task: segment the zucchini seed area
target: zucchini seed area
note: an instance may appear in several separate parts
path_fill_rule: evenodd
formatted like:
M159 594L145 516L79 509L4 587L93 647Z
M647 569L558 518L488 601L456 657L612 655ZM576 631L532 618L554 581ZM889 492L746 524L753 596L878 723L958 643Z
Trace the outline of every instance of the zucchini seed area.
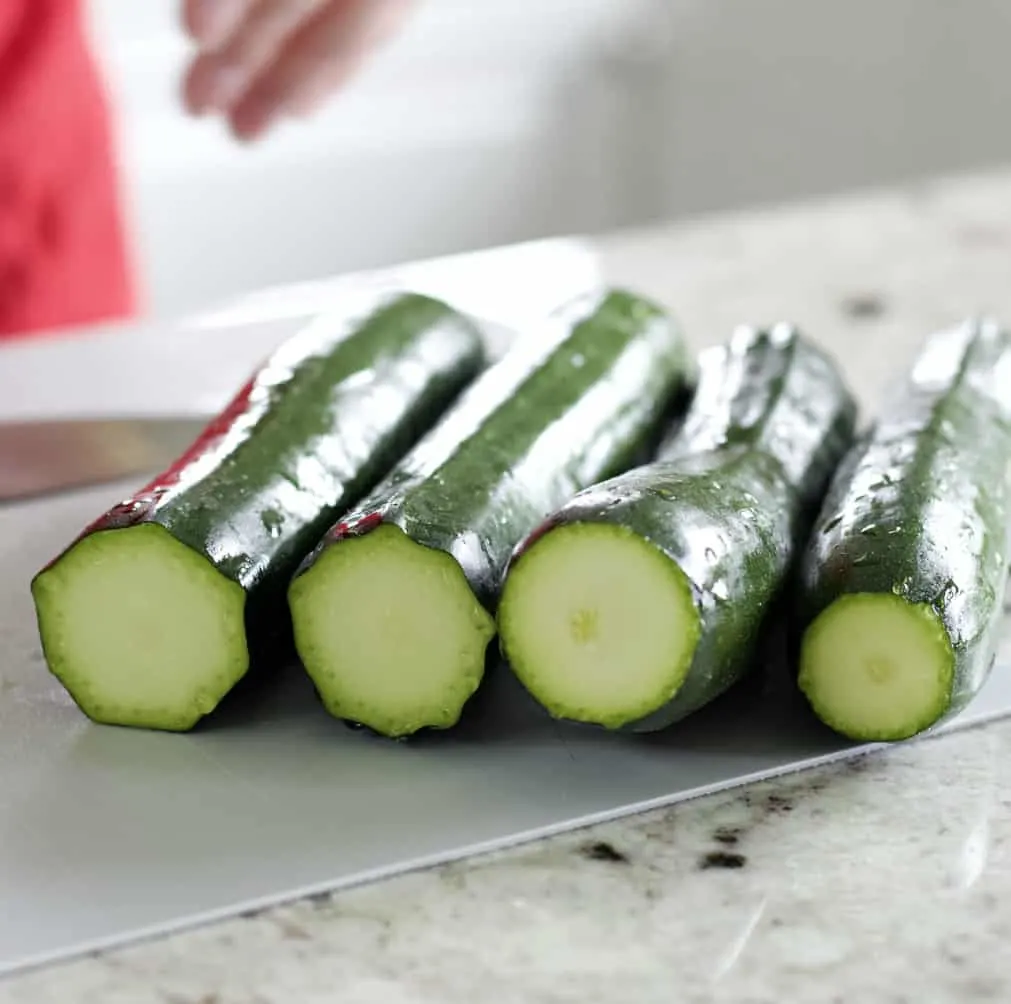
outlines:
M175 539L165 528L153 522L125 528L99 531L84 537L32 582L32 589L43 647L48 664L86 715L101 723L176 731L188 730L213 709L249 668L244 621L245 594L241 587L219 573L206 559Z
M405 736L424 728L449 728L457 722L464 706L483 679L486 648L496 632L493 619L475 597L460 565L447 553L417 544L395 525L383 524L363 536L345 539L328 547L290 586L289 600L298 652L327 709L336 717L362 724L390 738Z
M941 620L929 604L914 604L892 593L853 593L838 598L819 615L804 634L798 683L817 715L838 733L858 741L890 741L908 738L933 724L949 705L955 656Z
M504 653L524 687L555 717L616 728L655 712L674 696L689 671L702 628L690 581L677 564L653 544L621 525L589 522L562 525L544 534L516 563L506 581L499 609L499 627Z

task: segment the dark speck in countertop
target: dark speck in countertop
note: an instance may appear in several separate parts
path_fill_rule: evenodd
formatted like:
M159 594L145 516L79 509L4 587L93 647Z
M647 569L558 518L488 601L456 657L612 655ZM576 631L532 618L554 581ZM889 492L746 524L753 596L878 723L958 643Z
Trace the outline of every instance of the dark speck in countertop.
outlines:
M618 850L611 844L607 842L600 841L585 845L579 849L583 856L590 860L621 864L629 863L629 856Z
M740 830L735 827L728 827L724 826L716 829L713 833L713 840L726 846L733 846L737 844L740 838Z
M842 301L841 310L848 319L859 321L867 321L879 319L887 313L887 305L883 297L877 294L869 293L851 295Z
M735 852L713 851L706 854L700 859L699 866L700 870L719 869L739 869L744 867L748 859L743 855Z

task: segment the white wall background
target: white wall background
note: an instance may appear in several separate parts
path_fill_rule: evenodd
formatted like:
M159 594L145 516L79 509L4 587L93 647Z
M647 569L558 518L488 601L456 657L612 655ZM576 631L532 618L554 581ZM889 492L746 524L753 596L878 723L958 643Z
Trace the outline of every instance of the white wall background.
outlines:
M175 22L178 0L92 0L95 41L120 107L124 162L137 239L153 313L174 315L258 286L557 233L587 231L1011 160L1011 129L1005 112L1011 98L1011 4L1004 0L851 0L846 5L828 0L424 0L406 32L325 115L287 128L260 148L238 147L215 123L190 121L179 109L176 91L187 48Z

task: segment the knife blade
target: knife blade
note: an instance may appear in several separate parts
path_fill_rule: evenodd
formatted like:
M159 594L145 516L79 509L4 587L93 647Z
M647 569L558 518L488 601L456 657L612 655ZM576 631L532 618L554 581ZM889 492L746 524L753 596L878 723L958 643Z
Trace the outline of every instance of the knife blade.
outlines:
M156 473L168 465L187 448L209 423L210 417L134 417L0 422L0 502L21 501L41 496L112 482L134 476Z

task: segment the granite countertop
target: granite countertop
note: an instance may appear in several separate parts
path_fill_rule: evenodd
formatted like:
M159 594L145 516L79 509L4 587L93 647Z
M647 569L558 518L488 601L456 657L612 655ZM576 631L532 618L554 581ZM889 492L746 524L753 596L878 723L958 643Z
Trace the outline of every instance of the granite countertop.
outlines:
M890 748L843 765L785 777L490 856L400 877L10 978L0 984L0 1002L92 1001L96 1004L272 1004L283 1001L472 1004L712 1001L838 1004L1011 1000L1011 720ZM721 340L738 321L794 320L835 350L866 403L873 401L923 335L972 311L1011 317L1011 175L996 174L602 238L595 242L604 277L658 296L675 310L698 345Z

